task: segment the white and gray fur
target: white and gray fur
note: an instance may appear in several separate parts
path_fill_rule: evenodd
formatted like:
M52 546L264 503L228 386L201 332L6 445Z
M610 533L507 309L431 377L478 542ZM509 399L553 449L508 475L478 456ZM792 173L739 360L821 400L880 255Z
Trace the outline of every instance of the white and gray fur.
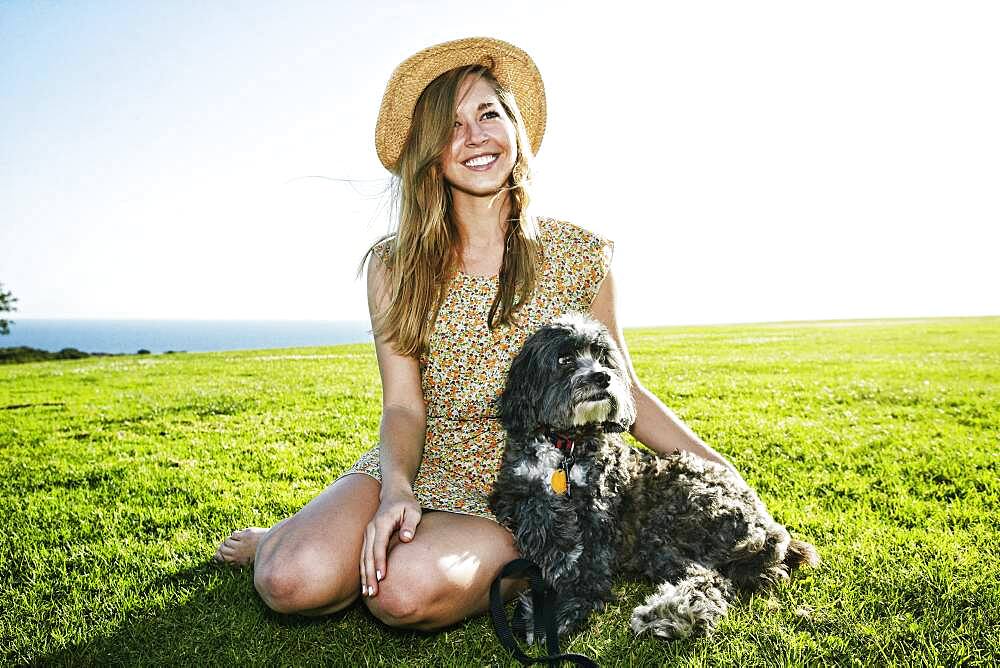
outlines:
M512 530L522 556L540 565L545 580L558 594L557 620L560 634L576 631L591 613L612 600L612 577L620 574L640 576L660 586L635 610L631 621L632 630L668 639L710 633L739 592L760 590L785 580L798 565L819 563L812 545L792 539L785 528L773 520L755 493L726 467L686 453L660 457L625 445L618 434L631 426L637 414L623 357L604 326L586 315L570 313L531 335L513 361L497 410L507 433L505 456L489 503L500 522ZM549 440L550 433L570 435L575 443L569 468L570 494L556 494L549 482L554 471L562 467L567 455ZM532 629L530 596L520 596L516 618L528 629Z

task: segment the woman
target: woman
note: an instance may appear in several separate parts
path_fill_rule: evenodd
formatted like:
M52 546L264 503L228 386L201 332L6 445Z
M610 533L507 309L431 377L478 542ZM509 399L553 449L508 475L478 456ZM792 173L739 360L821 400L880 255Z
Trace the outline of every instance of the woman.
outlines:
M525 52L497 39L471 38L429 47L400 64L387 86L375 135L380 160L398 178L398 230L368 249L368 296L383 391L380 443L299 512L268 529L252 528L233 533L219 548L216 559L235 564L254 563L254 585L269 607L279 612L322 615L346 608L360 595L376 617L393 626L428 630L443 627L488 609L489 585L501 566L518 555L511 534L497 523L485 503L502 457L503 435L493 407L514 354L530 333L567 310L587 310L606 325L625 355L637 402L637 418L631 432L636 439L662 454L682 449L728 465L723 458L702 442L636 379L615 315L614 284L609 268L612 243L569 223L528 214L530 163L545 128L545 93L537 68ZM517 585L507 581L506 597Z

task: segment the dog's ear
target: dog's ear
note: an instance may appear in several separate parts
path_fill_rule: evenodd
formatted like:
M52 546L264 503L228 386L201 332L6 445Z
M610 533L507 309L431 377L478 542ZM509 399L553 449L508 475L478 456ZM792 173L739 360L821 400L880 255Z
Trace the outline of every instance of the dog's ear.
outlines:
M602 429L607 433L622 433L628 430L630 425L626 425L620 422L610 421L602 423Z
M625 387L624 392L625 396L620 401L616 400L612 414L615 419L607 422L604 425L605 430L611 432L624 432L629 431L636 419L637 415L636 405L631 392L631 387L626 378L624 382Z
M551 381L551 369L556 364L560 344L565 334L565 327L554 325L545 325L529 336L513 360L507 375L505 388L498 401L498 414L507 431L517 437L529 436L537 431L541 425L541 411L547 386Z
M610 335L606 329L602 327L601 334L599 338L599 342L607 351L608 365L616 370L626 388L631 390L631 380L622 353L614 340Z
M635 420L635 413L631 410L631 406L618 408L617 421L610 421L603 423L603 427L606 432L613 433L620 433L629 431Z
M530 347L527 343L514 359L508 373L505 388L498 400L498 415L504 427L512 436L521 437L529 435L535 431L539 423L538 407L541 403L537 373L533 368L533 355Z
M607 365L613 368L617 373L623 385L625 394L625 400L615 407L616 420L605 423L604 427L606 431L618 433L628 431L636 419L636 409L632 393L632 383L623 355L605 327L601 326L600 342L606 348L608 360Z

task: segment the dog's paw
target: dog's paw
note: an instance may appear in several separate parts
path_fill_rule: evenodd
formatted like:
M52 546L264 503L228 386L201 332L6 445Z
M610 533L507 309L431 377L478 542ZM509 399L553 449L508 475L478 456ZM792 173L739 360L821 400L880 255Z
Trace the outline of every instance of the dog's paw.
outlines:
M668 582L662 583L656 591L646 599L645 604L634 609L630 624L633 631L638 635L649 633L659 638L674 639L710 634L728 609L728 599L732 594L732 589L718 573L705 569L704 573L694 574L674 585Z
M559 637L562 637L576 633L584 624L585 619L576 619L574 620L567 620L560 623L557 630Z
M534 643L534 617L532 607L532 600L527 594L522 593L515 604L515 607L512 619L512 626L516 633L530 645Z
M694 634L696 625L694 617L676 603L676 589L668 583L663 583L657 592L647 598L645 605L637 606L633 611L630 623L631 628L636 635L648 633L657 637L670 640L688 637Z
M546 635L543 631L539 636L535 634L533 625L529 619L528 625L525 629L523 636L525 643L530 646L536 644L540 644L544 645L546 641Z
M585 626L592 613L603 610L606 606L600 599L593 599L571 598L567 597L568 600L563 601L559 607L556 616L558 637L563 637L577 633Z

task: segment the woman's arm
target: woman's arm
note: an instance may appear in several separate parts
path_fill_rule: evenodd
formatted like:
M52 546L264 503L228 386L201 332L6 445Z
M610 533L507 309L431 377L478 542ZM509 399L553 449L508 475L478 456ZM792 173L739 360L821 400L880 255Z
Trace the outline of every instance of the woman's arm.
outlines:
M421 515L421 510L412 488L422 456L426 430L426 410L421 387L418 361L413 358L401 355L382 336L375 334L375 346L382 384L383 406L380 428L379 462L381 475L380 506L366 528L361 557L361 579L363 593L370 596L378 595L378 582L386 575L387 547L392 534L398 531L401 542L413 540ZM383 313L388 302L385 267L377 255L373 254L368 269L368 301L373 324L377 313Z
M730 462L703 441L666 406L657 397L634 380L633 395L636 401L637 419L629 431L636 440L657 452L666 455L681 450L691 452L705 459L717 462L724 465L739 475Z
M423 411L409 406L392 404L387 405L384 401L380 427L380 437L379 458L382 481L382 494L383 498L387 490L398 489L410 490L421 460L426 428L426 419Z
M603 323L620 349L624 359L632 386L632 391L636 404L636 419L630 431L635 439L660 454L671 454L682 449L704 458L725 465L739 476L735 468L721 455L705 443L696 435L668 408L638 381L623 336L616 317L615 290L612 273L609 269L590 309L591 315Z

